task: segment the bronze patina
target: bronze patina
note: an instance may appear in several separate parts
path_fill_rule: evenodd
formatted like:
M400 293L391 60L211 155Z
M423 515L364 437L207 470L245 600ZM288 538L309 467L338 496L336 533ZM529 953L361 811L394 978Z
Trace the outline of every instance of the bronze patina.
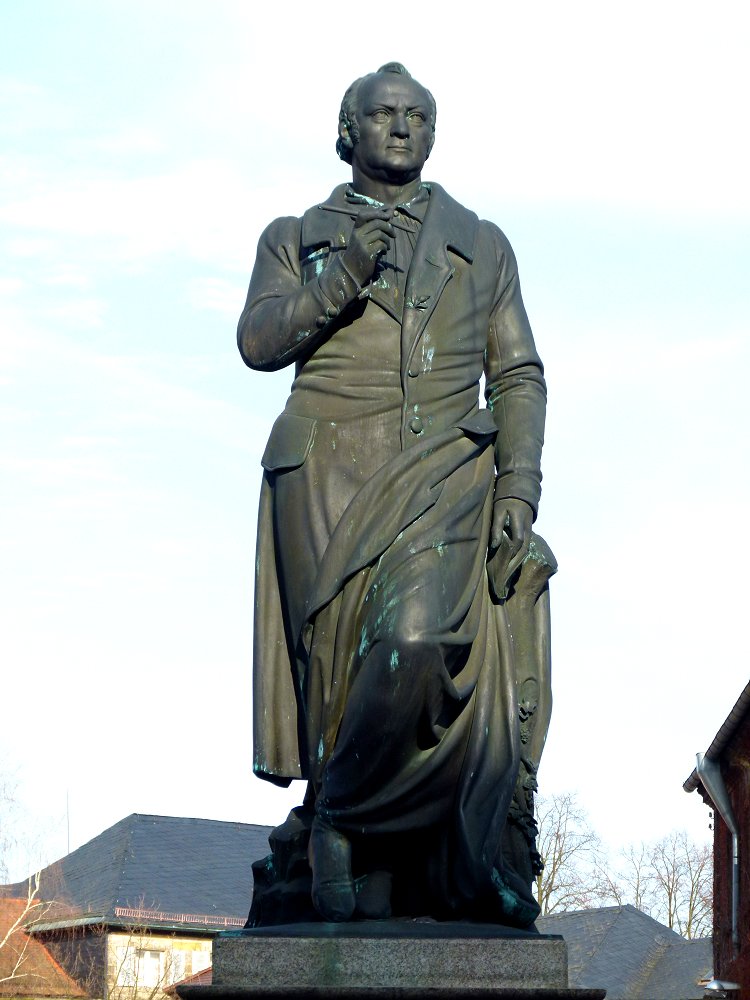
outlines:
M352 83L341 105L337 151L352 168L352 179L299 218L277 218L262 235L237 338L243 359L252 369L271 370L295 364L293 388L266 446L258 532L254 660L254 770L279 785L299 777L308 781L304 802L271 837L272 855L256 865L251 925L398 916L487 921L527 928L539 912L530 887L539 863L534 844L533 791L550 712L547 581L556 568L551 553L531 528L539 502L546 393L543 372L523 305L514 254L502 231L456 202L441 186L421 180L435 135L435 101L397 62ZM479 386L484 374L487 407L479 406Z

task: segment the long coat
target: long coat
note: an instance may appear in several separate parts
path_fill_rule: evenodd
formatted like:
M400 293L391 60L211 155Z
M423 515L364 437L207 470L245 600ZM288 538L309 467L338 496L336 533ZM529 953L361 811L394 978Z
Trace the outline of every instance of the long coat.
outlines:
M512 643L502 608L491 602L486 565L493 501L513 497L538 507L545 401L543 374L521 298L514 253L501 231L455 202L438 184L430 184L429 202L406 280L405 298L395 317L371 303L341 261L357 214L341 186L301 218L278 218L262 235L237 338L243 358L253 369L270 370L296 363L296 381L266 447L258 532L254 661L255 773L281 783L304 776L319 790L319 811L339 828L379 835L439 828L450 831L435 850L432 879L444 882L442 895L458 913L457 899L486 892L518 771L519 739ZM403 684L398 670L404 650L438 650L415 657ZM479 409L479 383L484 374L487 409Z

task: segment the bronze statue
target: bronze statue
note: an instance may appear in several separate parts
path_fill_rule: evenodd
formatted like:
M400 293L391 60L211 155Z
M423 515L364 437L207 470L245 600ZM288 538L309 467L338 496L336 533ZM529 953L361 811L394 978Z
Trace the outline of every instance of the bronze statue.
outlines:
M420 179L435 137L435 101L397 62L352 83L342 102L337 151L352 168L352 179L299 218L278 218L263 232L238 333L240 353L251 369L270 370L296 364L291 394L266 446L258 531L254 659L255 773L282 785L297 777L308 780L306 800L271 837L272 856L254 865L256 887L250 924L415 916L530 925L539 911L529 889L536 867L531 796L549 715L547 581L555 567L552 556L532 529L539 496L546 385L521 297L514 254L502 231L455 202L440 186ZM479 409L479 383L484 373L487 409Z

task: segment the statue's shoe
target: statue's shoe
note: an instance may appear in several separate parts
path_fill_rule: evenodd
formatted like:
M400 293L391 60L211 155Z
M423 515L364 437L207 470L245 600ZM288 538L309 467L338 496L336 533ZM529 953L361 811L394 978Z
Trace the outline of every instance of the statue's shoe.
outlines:
M355 891L351 868L351 845L344 835L317 817L313 821L310 835L309 850L309 858L313 874L312 897L314 906L325 920L338 922L351 920L355 909Z

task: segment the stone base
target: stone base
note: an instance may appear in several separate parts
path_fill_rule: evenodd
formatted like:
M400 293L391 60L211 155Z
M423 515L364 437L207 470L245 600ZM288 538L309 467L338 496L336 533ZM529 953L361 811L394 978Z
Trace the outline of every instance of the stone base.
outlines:
M603 1000L607 991L596 989L516 987L440 988L398 987L376 987L364 986L357 988L335 987L284 987L264 986L241 988L184 985L177 988L178 995L185 1000L330 1000L409 1000Z
M425 1000L497 998L528 1000L602 1000L605 991L568 989L567 946L561 937L515 932L498 926L393 920L338 924L310 924L256 929L219 934L213 944L213 984L209 986L182 986L177 991L182 1000L274 1000L323 997L333 1000Z

